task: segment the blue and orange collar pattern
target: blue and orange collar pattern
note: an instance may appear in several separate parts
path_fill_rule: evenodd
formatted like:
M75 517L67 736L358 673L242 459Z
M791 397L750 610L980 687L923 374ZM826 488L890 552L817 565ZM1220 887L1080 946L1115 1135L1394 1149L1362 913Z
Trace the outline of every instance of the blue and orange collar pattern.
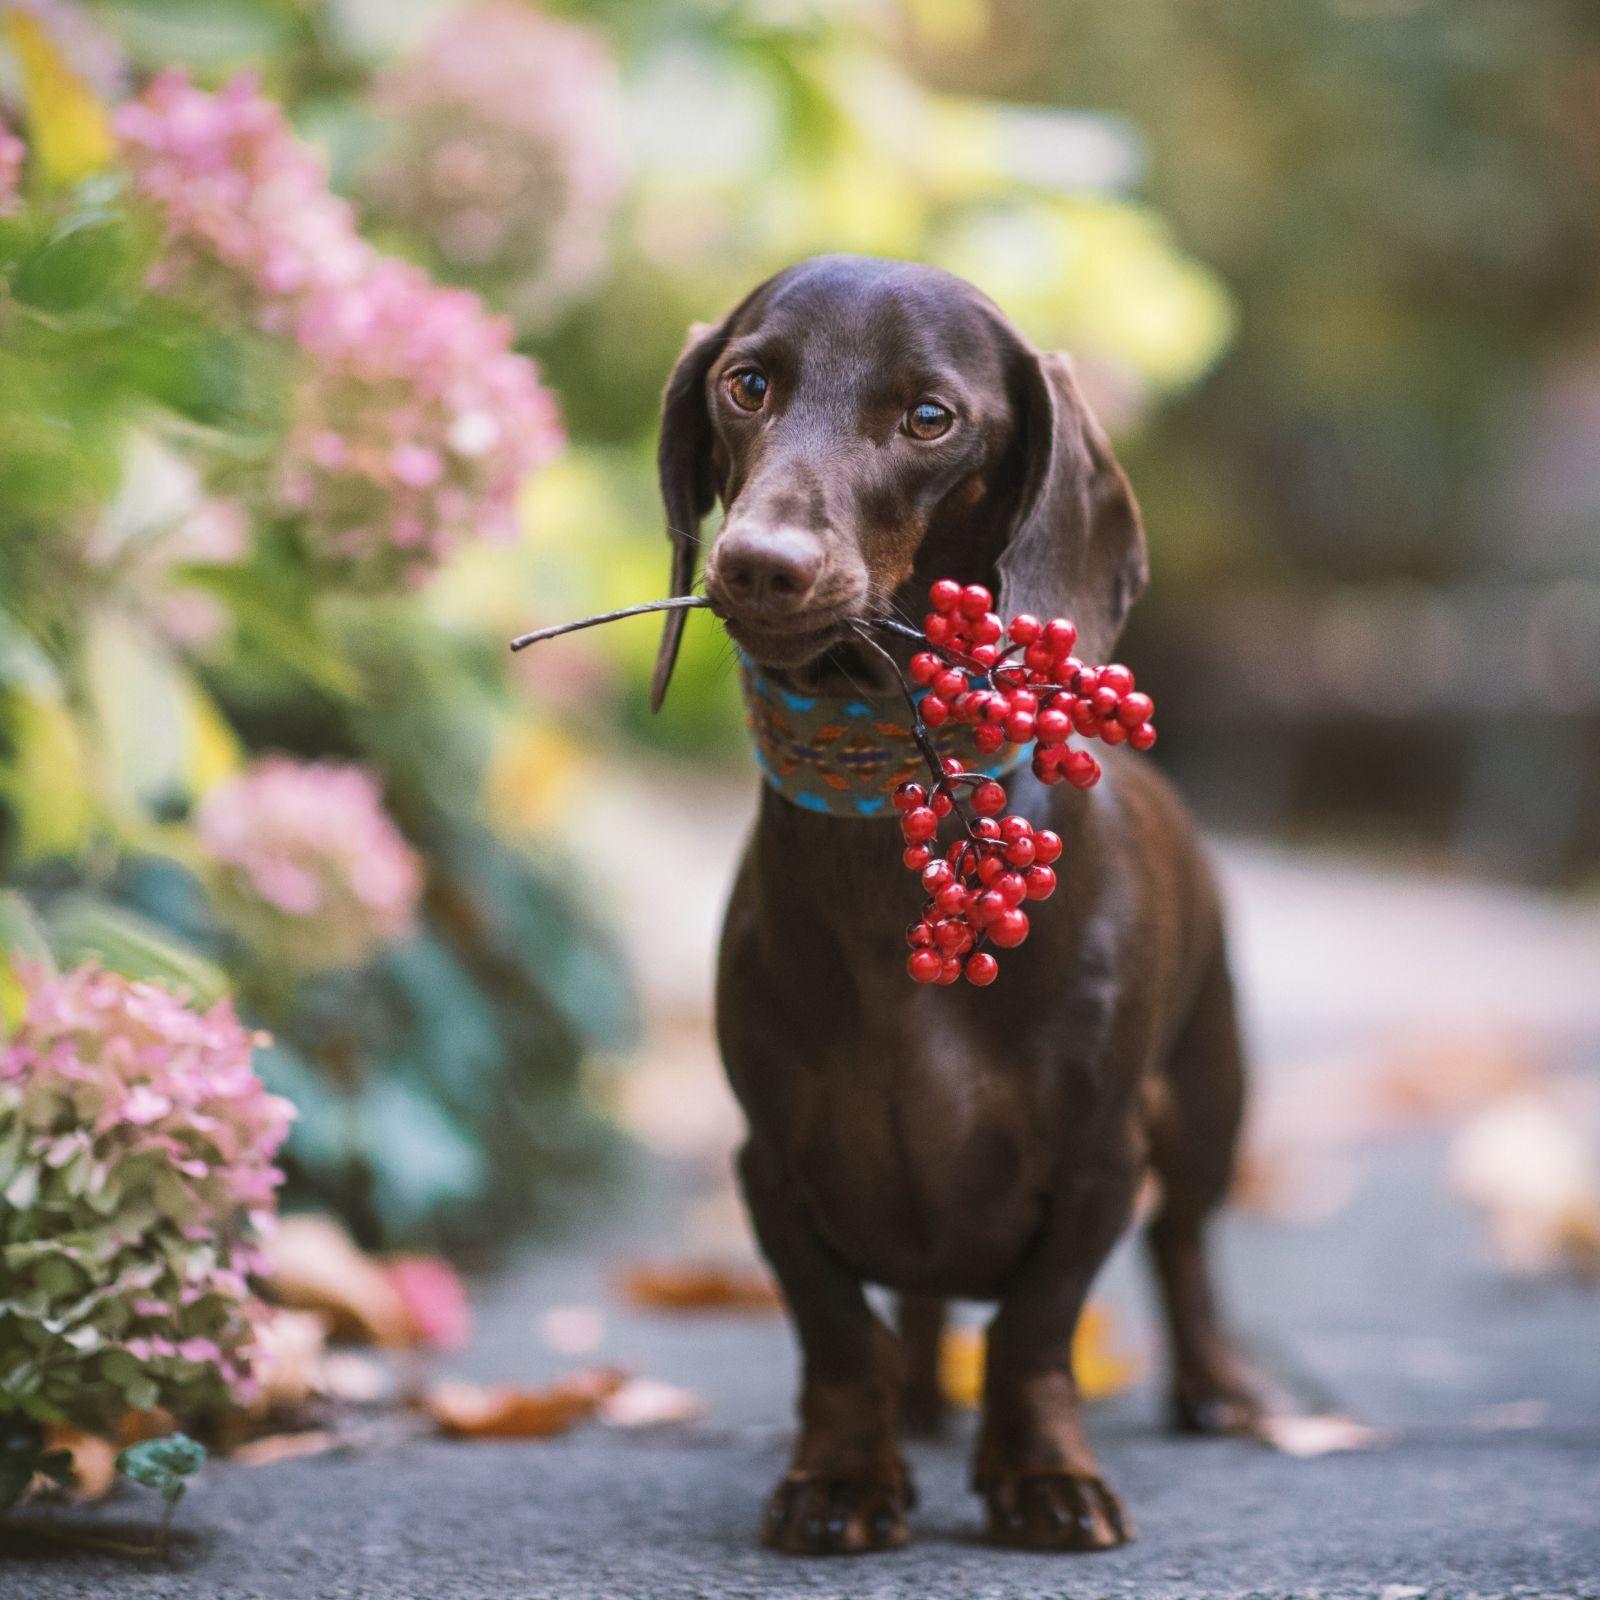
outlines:
M803 809L836 816L868 819L893 815L892 793L902 782L927 779L927 766L913 736L911 714L903 697L809 695L781 688L749 660L741 659L741 677L749 725L764 780L781 795ZM1014 769L1026 755L1026 747L1009 745L985 759L974 752L968 729L947 725L930 733L941 756L959 756L967 770L999 777Z

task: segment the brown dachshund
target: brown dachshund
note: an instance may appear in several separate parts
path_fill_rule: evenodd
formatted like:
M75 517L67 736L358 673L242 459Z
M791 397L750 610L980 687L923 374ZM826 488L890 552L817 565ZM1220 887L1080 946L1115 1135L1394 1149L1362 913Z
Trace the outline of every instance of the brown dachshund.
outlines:
M796 1554L900 1547L913 1494L897 1441L902 1423L930 1424L937 1410L936 1356L944 1296L995 1301L974 1474L994 1540L1035 1549L1092 1551L1124 1542L1129 1522L1096 1468L1069 1357L1074 1329L1095 1275L1127 1224L1144 1173L1153 1169L1161 1196L1147 1235L1170 1326L1175 1420L1186 1430L1249 1431L1259 1415L1254 1385L1220 1329L1206 1257L1205 1224L1230 1182L1244 1080L1217 893L1181 803L1148 765L1111 750L1098 788L1043 787L1025 769L1010 780L1011 807L1061 834L1060 893L1035 909L1031 938L1006 956L994 987L923 988L907 980L901 930L920 903L894 822L813 814L766 787L728 911L718 976L717 1027L727 1072L750 1125L738 1168L755 1231L784 1291L804 1355L798 1444L765 1514L764 1541ZM1061 356L1036 353L989 300L959 279L915 264L835 255L803 263L763 283L715 327L696 329L666 388L659 458L677 594L692 588L700 520L719 498L726 514L705 559L705 589L740 651L793 691L894 692L885 663L853 641L849 617L920 614L935 577L994 587L1001 612L1073 617L1085 659L1106 660L1148 568L1135 498ZM669 620L653 688L659 706L676 653L683 613ZM866 1284L901 1293L898 1336L872 1312Z

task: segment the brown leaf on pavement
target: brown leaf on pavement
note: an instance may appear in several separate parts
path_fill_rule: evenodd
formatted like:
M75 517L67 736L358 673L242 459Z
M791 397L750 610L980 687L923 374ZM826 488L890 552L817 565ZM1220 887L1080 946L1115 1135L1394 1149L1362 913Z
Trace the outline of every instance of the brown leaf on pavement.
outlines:
M274 1300L289 1307L322 1313L329 1321L329 1337L364 1341L403 1348L417 1343L416 1328L403 1297L381 1264L364 1254L337 1221L318 1215L292 1215L282 1219L267 1246L269 1292Z
M705 1415L707 1408L703 1399L693 1391L648 1378L633 1378L624 1383L600 1404L599 1413L600 1421L608 1426L626 1429L638 1429L683 1424L698 1420Z
M251 1441L231 1451L228 1459L237 1464L257 1467L271 1465L286 1460L301 1459L325 1454L340 1447L341 1439L331 1430L315 1429L289 1433L269 1435Z
M74 1476L70 1499L79 1503L101 1499L108 1493L115 1480L116 1445L105 1439L65 1425L52 1425L46 1429L45 1446L48 1451L67 1451L71 1458Z
M774 1282L763 1272L753 1269L734 1269L712 1263L683 1262L663 1264L641 1264L626 1268L617 1281L621 1294L636 1307L649 1310L676 1312L728 1311L769 1313L781 1310L782 1302Z
M425 1409L443 1431L460 1438L530 1438L554 1436L595 1415L603 1402L618 1391L628 1379L620 1369L596 1368L580 1371L552 1385L536 1389L504 1384L486 1387L455 1380L440 1383L425 1397Z

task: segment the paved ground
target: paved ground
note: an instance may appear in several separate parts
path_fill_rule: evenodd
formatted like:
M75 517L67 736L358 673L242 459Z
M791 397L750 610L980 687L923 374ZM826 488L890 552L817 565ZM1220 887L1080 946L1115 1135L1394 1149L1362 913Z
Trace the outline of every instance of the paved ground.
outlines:
M0 1597L49 1600L57 1596L437 1600L534 1597L1076 1597L1371 1596L1375 1600L1511 1596L1600 1596L1600 1295L1552 1281L1514 1286L1489 1259L1477 1223L1446 1190L1447 1127L1362 1139L1346 1153L1346 1200L1312 1223L1242 1215L1229 1221L1223 1253L1238 1322L1258 1350L1303 1388L1392 1433L1379 1453L1296 1461L1247 1444L1176 1441L1160 1433L1152 1381L1094 1409L1091 1432L1139 1527L1137 1542L1108 1556L1052 1558L993 1552L978 1544L978 1503L964 1491L966 1433L912 1453L922 1495L910 1551L852 1561L796 1562L757 1551L752 1537L761 1498L783 1463L793 1361L783 1324L763 1319L657 1319L623 1311L607 1293L612 1263L716 1237L726 1198L712 1181L727 1120L714 1106L659 1142L697 1153L650 1169L640 1199L582 1247L534 1256L481 1294L479 1338L454 1366L466 1377L541 1379L563 1368L539 1334L544 1311L574 1303L605 1308L604 1358L701 1391L711 1403L708 1421L669 1435L585 1431L542 1444L455 1444L416 1439L392 1449L254 1468L212 1466L180 1514L185 1536L162 1567L0 1545ZM1285 857L1244 853L1229 858L1243 975L1268 1086L1283 1104L1325 1092L1330 1066L1419 1028L1467 1040L1509 1033L1579 1080L1600 1072L1600 910ZM1138 1261L1125 1249L1109 1270L1103 1290L1140 1343L1154 1339ZM144 1514L147 1503L124 1497L90 1514L102 1528ZM666 1071L665 1090L710 1082L680 1062Z

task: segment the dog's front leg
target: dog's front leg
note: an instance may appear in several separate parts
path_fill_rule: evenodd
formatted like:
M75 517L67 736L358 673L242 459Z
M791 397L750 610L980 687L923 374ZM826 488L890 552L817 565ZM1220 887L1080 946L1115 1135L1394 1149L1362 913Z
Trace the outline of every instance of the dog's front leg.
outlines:
M901 1547L908 1539L907 1513L912 1497L909 1477L896 1440L902 1379L897 1339L868 1306L861 1284L817 1236L798 1198L784 1184L776 1163L753 1139L742 1151L739 1166L745 1197L760 1245L778 1277L796 1327L803 1358L800 1429L789 1470L771 1495L763 1526L763 1543L793 1554L849 1553Z
M974 1487L987 1498L990 1538L1001 1543L1048 1550L1112 1549L1130 1536L1118 1498L1103 1481L1084 1430L1071 1357L1073 1333L1093 1279L1127 1223L1138 1182L1133 1169L1087 1176L1068 1182L1054 1198L1041 1234L1003 1295L988 1334L983 1421L975 1460Z

